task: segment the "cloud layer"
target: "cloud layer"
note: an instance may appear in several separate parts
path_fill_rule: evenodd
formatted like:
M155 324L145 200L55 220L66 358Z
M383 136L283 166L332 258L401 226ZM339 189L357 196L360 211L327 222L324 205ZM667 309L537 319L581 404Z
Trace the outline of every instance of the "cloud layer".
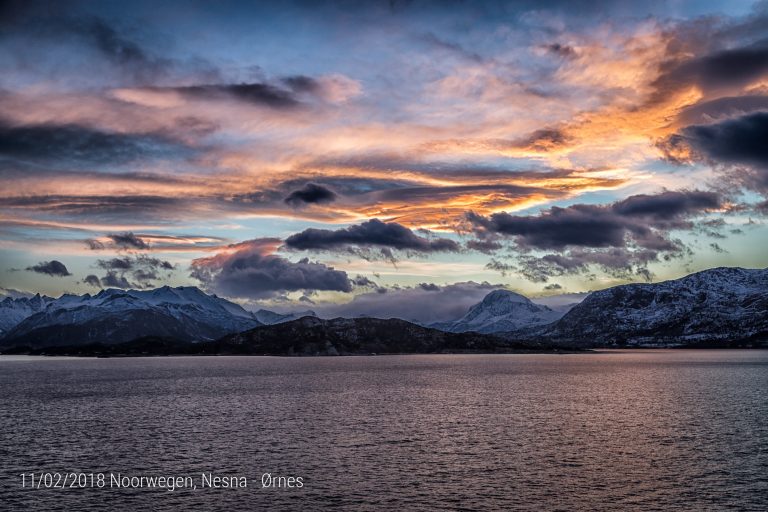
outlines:
M194 8L172 1L159 11L147 4L32 2L9 3L0 13L0 253L5 287L40 287L41 275L75 275L75 279L45 280L50 292L83 291L96 286L141 287L199 282L223 295L258 300L304 295L304 301L333 297L410 287L417 296L416 283L495 280L501 271L506 283L541 292L541 282L555 275L569 289L588 290L598 283L672 276L712 264L768 264L768 260L742 234L764 239L768 196L766 137L768 129L768 11L764 2L751 6L655 2L467 2L308 2L211 4ZM184 11L183 23L169 23L166 13ZM192 276L175 271L192 266ZM50 265L66 260L64 271Z
M197 259L192 262L192 276L201 282L205 288L213 292L231 297L263 299L295 291L329 291L350 292L353 286L346 272L312 261L307 258L294 262L272 253L280 241L275 239L264 239L244 242L232 247L231 251L220 253L211 257Z

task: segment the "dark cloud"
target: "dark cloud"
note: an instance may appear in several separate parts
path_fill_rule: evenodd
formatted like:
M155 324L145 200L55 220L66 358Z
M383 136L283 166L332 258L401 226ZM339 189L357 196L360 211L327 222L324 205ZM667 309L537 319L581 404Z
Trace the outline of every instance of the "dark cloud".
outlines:
M654 103L664 101L676 93L695 86L707 95L719 90L730 88L739 88L749 84L763 75L768 71L768 43L765 39L757 43L726 49L716 48L702 55L695 41L681 41L677 35L670 40L668 51L675 54L662 64L659 77L651 84L655 90L649 102ZM718 39L718 33L710 27L706 31ZM692 51L696 52L694 57L690 56Z
M685 126L711 123L714 121L719 121L757 111L764 111L768 110L768 95L746 95L742 96L731 96L718 98L713 100L700 102L683 109L677 117L677 124Z
M163 219L174 218L179 218L193 210L198 203L199 198L189 197L114 195L105 196L75 195L34 195L0 198L0 206L19 209L51 212L61 219L66 215L78 218L97 216L101 222L113 222L117 224L123 224L127 215L131 220L144 219L155 222L160 215Z
M440 287L437 285L433 283L421 283L417 286L423 290L428 291L440 291Z
M308 183L302 188L291 192L284 200L285 203L295 207L299 207L308 204L326 204L334 201L337 197L335 193L326 187L312 183Z
M502 276L506 276L510 272L516 270L516 266L506 263L502 262L494 258L488 263L485 266L486 269L495 271L499 272Z
M135 42L128 39L119 33L117 29L102 19L95 17L88 18L66 18L58 20L58 24L53 21L52 25L63 30L68 30L77 35L100 52L108 59L118 65L128 65L140 67L144 69L158 71L164 68L167 62L151 56Z
M565 208L554 207L535 216L521 216L499 213L486 217L470 213L468 219L482 231L514 237L518 246L533 249L564 249L568 247L625 247L630 241L648 249L667 250L673 248L663 234L672 229L690 228L687 217L721 206L722 200L715 192L693 191L674 192L670 191L655 195L636 195L609 205L576 204Z
M427 44L427 45L444 53L458 57L463 60L467 60L476 63L482 63L485 59L478 53L467 49L457 43L442 39L433 33L429 32L424 34L423 34L417 38L420 42Z
M563 129L557 128L545 128L533 132L523 139L513 144L519 147L531 149L531 150L544 152L566 146L574 139L566 133Z
M39 46L42 41L46 45L41 48L71 44L77 44L90 49L112 65L129 74L137 81L146 81L164 75L174 63L170 60L158 56L149 51L135 38L128 34L128 31L100 17L91 15L74 15L72 7L64 3L50 2L16 2L12 1L2 3L12 5L6 9L12 14L0 17L0 37L5 40L13 38L19 39L28 46Z
M287 292L307 290L325 290L345 292L352 292L353 284L346 273L318 262L312 262L306 258L293 262L287 259L270 253L276 240L272 239L262 239L237 244L238 250L232 253L222 253L212 257L194 260L191 266L191 276L201 281L206 289L225 296L247 298L268 298L278 296Z
M110 234L106 236L114 242L116 246L123 248L139 249L144 250L150 248L149 244L131 232L125 232L127 233Z
M510 237L518 251L516 267L493 259L487 267L504 272L515 270L533 282L545 282L552 276L587 272L591 265L596 265L611 275L622 276L646 272L645 265L661 257L668 259L683 255L686 249L681 241L669 237L672 230L695 228L690 217L721 207L723 200L716 192L695 191L669 191L654 195L638 195L607 205L576 204L565 208L553 207L537 215L521 216L500 213L485 217L470 213L468 217L481 236L493 235ZM558 252L541 256L527 255L531 251L542 251L553 250Z
M468 249L484 253L489 254L502 248L502 245L498 242L494 240L482 239L477 240L471 240L467 241L465 245Z
M562 288L561 284L553 283L548 285L547 285L542 288L546 291L550 291L561 290Z
M175 91L190 98L211 100L224 99L230 99L277 109L288 109L298 107L301 103L294 90L284 89L268 83L253 82L255 83L223 84L214 84L187 86L171 88ZM156 90L164 90L160 88Z
M137 287L134 284L130 283L126 277L114 271L108 271L106 275L101 278L101 282L102 286L109 288L118 288L125 289Z
M744 187L763 193L768 193L768 128L768 112L753 113L707 125L691 125L661 142L659 146L670 160L681 162L687 160L701 160L732 167L740 167L731 177L736 178Z
M460 250L460 246L457 242L444 238L431 239L419 236L405 226L392 222L386 223L377 219L373 219L360 224L337 230L331 230L311 228L296 234L292 235L285 240L286 247L298 250L326 250L330 251L343 250L351 247L368 248L373 246L391 250L402 250L429 253L434 252L455 252Z
M364 288L368 287L369 288L374 288L378 286L375 282L366 277L361 275L356 275L351 281L354 286Z
M613 204L612 210L622 216L632 218L649 218L654 220L657 225L663 225L676 226L679 218L710 209L720 208L723 199L716 192L700 191L693 191L669 191L653 195L642 194L629 197Z
M41 262L37 264L26 268L26 270L51 276L60 277L68 276L72 275L67 269L65 265L59 261L55 260Z
M79 162L105 164L120 164L147 157L171 156L185 150L183 145L162 134L116 133L103 131L83 125L71 124L60 124L12 125L0 120L0 155L15 159L33 161L53 161L57 163L75 163Z
M321 88L321 84L314 78L304 75L294 75L296 76L283 77L280 81L294 91L299 92L318 92Z
M99 277L93 274L89 274L83 279L83 283L87 284L94 287L101 287L101 283Z
M719 245L720 244L714 243L710 243L709 245L712 250L717 253L724 253L728 252Z
M559 57L564 58L572 58L577 55L576 50L571 46L566 44L556 43L552 43L550 44L544 45L544 49L553 54Z
M176 267L168 261L141 254L136 256L129 256L106 259L100 259L95 262L97 266L107 271L105 276L101 278L102 285L106 287L129 288L145 288L153 286L153 282L164 277L170 277L171 273Z
M98 266L104 269L113 270L129 270L134 268L134 259L130 257L124 257L122 258L114 258L106 260L104 259L97 260L97 266Z
M519 258L517 271L527 279L533 282L547 282L550 277L576 274L589 275L590 266L594 265L613 277L626 279L638 275L645 277L649 275L647 264L658 259L658 252L644 249L635 250L619 247L614 247L600 250L574 249L562 253L548 254L541 257L529 256L523 256ZM683 248L676 248L670 254L677 256Z
M101 242L99 240L93 239L87 239L84 241L87 247L91 250L101 250L105 249L105 245Z

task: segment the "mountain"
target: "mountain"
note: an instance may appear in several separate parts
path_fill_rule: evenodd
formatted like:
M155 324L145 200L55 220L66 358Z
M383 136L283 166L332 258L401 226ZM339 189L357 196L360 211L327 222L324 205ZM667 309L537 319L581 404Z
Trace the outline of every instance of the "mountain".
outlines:
M258 321L265 325L272 325L286 322L298 319L306 316L317 317L316 313L310 310L299 312L284 314L278 313L264 309L261 309L252 314Z
M0 342L0 346L26 345L31 347L84 344L93 342L118 343L146 336L162 336L187 341L213 340L230 333L243 331L261 324L252 314L238 305L224 299L206 294L195 287L181 287L173 288L166 286L152 290L127 290L109 289L103 290L96 295L64 295L57 299L38 299L44 303L16 324L9 328ZM26 311L20 306L15 308L9 307L3 321L10 325ZM34 301L38 295L29 300Z
M24 319L42 310L51 302L55 300L49 297L38 294L32 297L23 297L17 298L7 297L0 301L0 338Z
M734 346L768 341L768 269L713 268L675 280L651 284L629 284L593 292L555 323L534 333L535 337L584 346L688 345L693 346Z
M565 311L560 312L543 305L536 304L522 295L506 290L495 290L486 295L481 302L471 307L467 313L459 319L452 322L431 323L430 327L449 332L465 332L472 331L482 333L492 333L512 331L551 323L563 316Z
M274 325L258 327L242 333L227 336L215 343L234 352L270 355L334 355L402 353L479 352L507 352L515 350L541 351L549 348L537 342L511 343L494 336L475 333L451 333L424 327L399 319L355 318L350 319L340 318L325 320L314 317L304 317L297 320Z

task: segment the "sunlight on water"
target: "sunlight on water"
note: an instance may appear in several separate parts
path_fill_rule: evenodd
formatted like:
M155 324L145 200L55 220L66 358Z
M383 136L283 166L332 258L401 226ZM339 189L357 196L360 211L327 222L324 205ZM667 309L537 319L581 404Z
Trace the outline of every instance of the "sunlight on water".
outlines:
M621 510L717 509L764 510L768 505L768 351L609 351L593 354L460 356L446 355L326 358L204 358L84 359L0 358L0 462L3 478L0 497L4 509L98 510L104 507L169 509L234 509L307 510L329 508L352 510L516 509ZM35 471L109 471L127 474L196 475L207 472L248 477L248 488L164 491L156 489L22 489L17 474ZM303 488L259 488L264 473L303 476Z

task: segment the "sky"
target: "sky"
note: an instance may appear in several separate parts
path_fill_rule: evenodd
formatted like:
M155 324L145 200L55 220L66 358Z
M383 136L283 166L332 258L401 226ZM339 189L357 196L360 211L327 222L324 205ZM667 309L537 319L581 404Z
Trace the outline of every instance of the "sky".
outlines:
M433 321L446 319L501 286L534 297L582 293L622 283L659 281L718 266L766 267L768 257L768 3L731 1L610 2L606 1L293 1L279 2L59 2L11 1L0 6L0 293L96 293L101 289L191 285L248 306L283 310L312 309L333 314L391 312L401 317L428 304Z

